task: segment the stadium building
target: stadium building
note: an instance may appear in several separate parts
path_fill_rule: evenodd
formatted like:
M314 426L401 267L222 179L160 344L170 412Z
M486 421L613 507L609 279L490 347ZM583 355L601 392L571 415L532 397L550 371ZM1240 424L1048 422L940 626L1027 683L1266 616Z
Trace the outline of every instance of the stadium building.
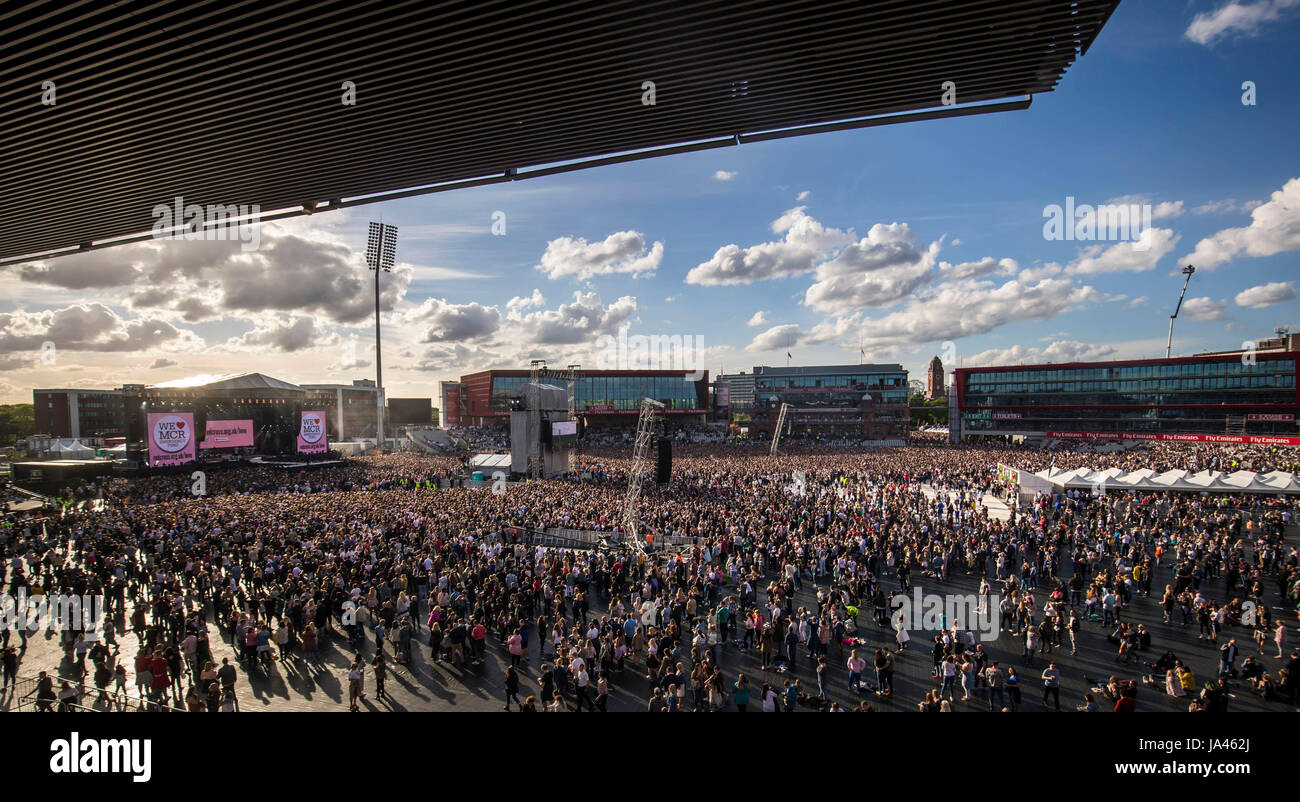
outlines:
M950 427L950 439L958 442L971 436L1004 435L1068 439L1227 442L1300 445L1296 423L1300 405L1296 380L1297 350L1251 350L1178 358L957 369L955 373L955 427Z
M755 366L753 370L754 391L753 404L747 415L750 432L766 432L769 437L775 431L781 405L786 402L792 406L788 416L791 435L816 437L858 437L874 440L902 440L906 435L909 417L907 400L908 390L908 373L900 364L868 364L858 365L786 367Z
M123 389L113 390L65 389L33 389L34 434L58 438L112 438L125 436Z
M376 392L374 379L355 380L350 384L305 384L300 386L306 394L306 400L310 408L327 411L329 437L333 442L359 438L374 438L376 434L377 413L376 406ZM394 432L386 431L386 437L393 436Z
M708 406L708 371L664 370L593 370L580 372L574 391L574 411L585 416L588 425L604 425L635 426L642 398L652 398L664 404L664 415L678 423L705 423ZM442 382L443 408L447 425L484 426L509 424L510 391L530 381L530 370L489 370L462 376L459 382ZM544 383L569 389L570 381L548 377Z

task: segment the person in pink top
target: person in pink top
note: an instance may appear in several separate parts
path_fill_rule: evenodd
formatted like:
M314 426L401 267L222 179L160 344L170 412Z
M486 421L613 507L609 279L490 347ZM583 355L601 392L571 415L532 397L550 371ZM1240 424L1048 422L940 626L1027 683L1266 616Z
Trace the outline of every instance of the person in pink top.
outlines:
M509 637L507 643L509 653L511 657L511 663L512 667L517 667L520 663L523 653L522 637L518 628L515 628Z
M866 665L866 661L860 657L857 650L853 649L846 663L849 673L848 686L850 690L857 692L861 692L861 675Z

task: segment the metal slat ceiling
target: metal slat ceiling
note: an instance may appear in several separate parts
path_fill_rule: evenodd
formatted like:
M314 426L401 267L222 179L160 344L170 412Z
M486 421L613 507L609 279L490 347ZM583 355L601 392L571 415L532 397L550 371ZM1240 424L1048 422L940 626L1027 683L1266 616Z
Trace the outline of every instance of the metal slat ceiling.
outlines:
M813 4L764 0L657 2L534 0L471 3L392 0L303 3L268 0L39 2L0 6L0 109L0 263L149 235L157 204L257 204L265 219L401 196L525 178L616 161L828 130L1023 108L1033 94L1051 90L1076 57L1086 51L1120 0L828 0ZM959 107L941 106L941 83L956 83ZM57 85L57 105L41 105L43 81ZM642 82L655 81L656 105L642 105ZM341 104L343 81L356 84L356 106Z

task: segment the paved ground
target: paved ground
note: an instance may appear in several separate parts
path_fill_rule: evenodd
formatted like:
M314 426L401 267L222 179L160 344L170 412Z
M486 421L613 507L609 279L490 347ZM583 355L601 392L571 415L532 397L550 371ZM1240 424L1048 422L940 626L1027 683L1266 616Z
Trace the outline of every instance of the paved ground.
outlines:
M502 709L503 671L509 661L500 645L489 645L487 662L476 670L431 662L426 644L416 649L411 667L392 665L387 688L392 698L376 701L372 674L367 670L364 710L445 711L449 710L498 711ZM241 668L237 691L241 711L346 710L345 671L353 655L344 638L337 636L322 646L320 659L311 665L299 658L250 674ZM1138 672L1117 662L1104 630L1098 624L1085 624L1077 657L1059 651L1051 657L1061 670L1061 709L1073 710L1097 679L1109 676L1136 677ZM1170 648L1191 666L1199 685L1214 678L1218 662L1216 646L1197 638L1197 626L1164 625L1157 599L1137 598L1124 614L1127 620L1145 624L1153 636L1151 650L1142 657L1153 660ZM930 634L913 630L911 646L896 658L895 693L893 699L867 697L878 710L914 711L925 692L938 686L931 678ZM1005 634L984 646L1003 667L1014 666L1022 677L1024 711L1043 711L1040 675L1046 656L1036 656L1033 667L1025 666L1020 639ZM63 660L56 635L44 633L30 639L19 674L34 677L41 669L74 678L74 668ZM624 678L611 683L610 710L644 710L649 692L642 665L630 663ZM757 654L728 645L723 650L722 665L729 682L742 670L756 683L770 682L779 691L790 674L761 671ZM831 645L828 695L846 706L864 698L848 691L844 660ZM1186 700L1176 700L1144 685L1137 696L1139 711L1186 711ZM1236 682L1230 711L1286 711L1289 706L1265 702ZM944 584L924 579L915 583L927 592L974 594L978 590L978 577L961 575ZM892 630L879 629L865 613L860 634L868 643L867 658L877 646L894 644ZM540 662L534 638L524 667L520 699L535 691ZM133 689L136 639L132 632L118 637ZM795 673L809 692L816 692L815 676L805 654L800 654ZM1237 628L1223 634L1238 639L1241 660L1257 651L1248 630ZM231 647L214 629L210 643L217 659L235 656ZM814 588L805 582L795 604L815 609ZM1265 669L1274 672L1281 665L1271 641L1266 647ZM1152 589L1159 589L1172 580L1172 570L1166 565L1155 576ZM1286 613L1290 625L1287 652L1297 642L1294 613ZM955 710L987 710L986 702L956 703ZM1222 579L1210 584L1209 599L1223 596ZM14 708L13 694L0 695L0 711ZM373 638L363 647L366 657L373 656ZM1288 533L1288 545L1298 540L1294 527ZM1270 595L1277 583L1269 581Z

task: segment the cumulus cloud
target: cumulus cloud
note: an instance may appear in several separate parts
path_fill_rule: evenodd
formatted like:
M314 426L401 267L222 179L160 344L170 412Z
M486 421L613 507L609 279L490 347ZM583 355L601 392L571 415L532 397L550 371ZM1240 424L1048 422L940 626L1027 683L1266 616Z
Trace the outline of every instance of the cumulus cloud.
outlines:
M226 346L235 350L260 350L267 349L278 352L290 353L324 345L334 345L339 341L338 335L328 331L316 317L295 315L282 318L265 317L259 320L249 332L229 340Z
M523 315L511 322L518 335L513 340L538 345L573 344L589 341L603 334L615 334L622 325L632 319L638 310L637 299L633 296L623 296L607 306L596 292L575 292L573 302L564 304L553 310L541 310Z
M569 277L584 280L597 276L619 274L636 276L654 273L662 259L664 250L662 242L656 242L647 250L644 234L629 230L611 234L602 241L589 243L585 238L560 237L549 242L539 264L534 268L554 280Z
M1141 272L1153 269L1159 261L1171 251L1180 239L1171 229L1148 228L1143 230L1140 238L1135 242L1125 241L1106 246L1098 244L1082 248L1079 257L1066 266L1065 272L1070 275L1088 275L1126 271Z
M1266 284L1254 286L1239 293L1234 298L1236 305L1248 308L1261 308L1296 299L1296 292L1291 282L1271 282Z
M361 253L328 231L263 223L259 248L244 252L239 241L153 240L7 268L25 281L68 289L119 289L125 292L133 309L171 311L189 323L229 316L250 316L265 312L288 312L320 315L336 324L354 324L373 314L372 280ZM403 297L415 271L411 265L399 264L382 281L381 307L391 311Z
M535 288L530 296L517 296L510 299L507 304L508 317L518 317L523 310L533 307L540 307L545 305L545 298L539 289Z
M762 352L786 349L798 344L804 335L797 324L785 324L773 327L757 335L744 350L752 352Z
M924 249L916 245L915 236L906 223L874 224L866 237L846 247L832 259L818 265L815 270L816 281L805 292L804 303L820 311L838 314L865 307L882 307L894 304L930 281L939 247L937 242Z
M465 304L454 304L439 298L427 298L422 304L402 316L403 320L420 326L423 330L421 342L458 342L484 339L495 333L500 326L502 317L499 309L494 306L485 306L476 302Z
M1192 263L1199 269L1211 269L1231 261L1241 255L1260 257L1300 249L1300 177L1289 179L1282 188L1272 193L1269 200L1251 211L1252 222L1249 226L1224 229L1198 242L1193 252L1179 261Z
M738 173L734 171L717 170L713 176L714 179L720 181L730 181L735 178Z
M998 260L988 255L981 260L956 264L945 262L939 262L939 273L941 278L948 280L963 280L998 275L1008 276L1015 275L1019 267L1015 260L1007 258Z
M37 312L16 311L0 315L0 354L40 350L44 342L53 342L59 351L116 352L143 352L166 345L169 350L197 350L203 347L203 341L192 332L177 328L168 321L156 318L125 319L101 303L88 303Z
M470 347L460 344L431 346L425 350L418 362L413 366L415 370L422 371L458 374L484 369L501 364L499 356L495 352L480 346Z
M1006 324L1035 319L1049 319L1081 306L1102 301L1106 297L1090 286L1077 285L1068 278L1046 278L1035 283L1012 280L999 285L992 282L956 282L943 285L921 298L913 299L902 309L878 319L864 321L861 329L866 347L881 348L949 340L986 333Z
M1224 319L1224 312L1227 304L1222 300L1216 301L1208 297L1198 297L1185 300L1182 307L1181 315L1192 321L1215 321Z
M177 361L164 357L160 357L156 359L149 365L149 369L160 369L168 367L175 366L179 364Z
M1232 0L1213 10L1197 14L1187 28L1184 35L1187 39L1207 46L1219 38L1230 36L1245 38L1257 35L1265 24L1278 21L1286 10L1300 6L1300 0L1257 0L1251 2Z
M712 258L691 269L686 276L686 283L708 286L748 284L757 281L791 276L811 272L817 263L830 256L833 251L854 241L854 233L826 227L805 213L805 207L799 206L784 212L772 225L773 233L784 234L782 239L743 248L733 243L719 248Z
M755 327L765 325L768 323L765 310L759 310L749 319L746 325L751 327Z
M801 203L807 200L810 196L810 191L805 190L798 193L795 201Z
M1053 342L1044 348L1028 347L1019 344L1005 349L990 349L965 358L962 363L968 367L977 367L995 365L1015 365L1096 361L1117 355L1117 349L1108 345L1097 345L1065 340Z

